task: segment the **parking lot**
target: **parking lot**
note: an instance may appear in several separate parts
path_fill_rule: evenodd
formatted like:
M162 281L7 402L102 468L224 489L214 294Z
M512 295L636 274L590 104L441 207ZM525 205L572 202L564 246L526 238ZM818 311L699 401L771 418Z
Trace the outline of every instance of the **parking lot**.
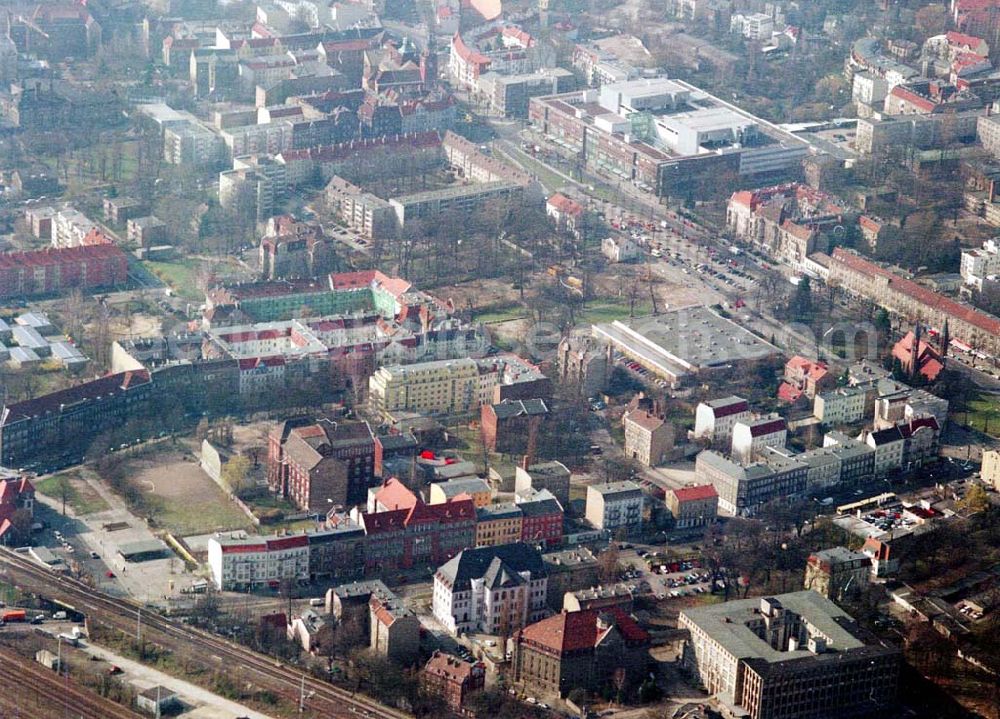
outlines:
M711 573L700 566L698 560L674 561L651 564L652 553L643 548L623 554L622 561L627 566L622 579L636 594L649 596L658 600L663 600L707 594L711 592L712 580Z
M113 508L79 517L64 517L55 506L48 506L40 501L36 516L48 526L35 538L38 544L47 548L69 565L78 567L81 573L91 575L99 589L116 594L125 592L145 601L154 601L170 595L181 587L184 563L171 554L166 558L142 562L127 562L118 551L122 545L157 539L147 526L124 508L116 497L105 495L105 499Z

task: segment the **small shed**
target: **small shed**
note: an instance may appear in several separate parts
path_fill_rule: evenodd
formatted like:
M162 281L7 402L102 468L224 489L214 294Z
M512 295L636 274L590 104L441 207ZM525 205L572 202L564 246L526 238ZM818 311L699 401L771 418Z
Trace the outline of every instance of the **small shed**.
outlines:
M180 700L178 694L173 690L163 686L157 685L141 692L136 698L136 704L139 709L152 715L158 717L174 709L180 705Z
M55 654L48 650L43 649L36 652L35 659L38 663L53 671L59 671L59 657Z

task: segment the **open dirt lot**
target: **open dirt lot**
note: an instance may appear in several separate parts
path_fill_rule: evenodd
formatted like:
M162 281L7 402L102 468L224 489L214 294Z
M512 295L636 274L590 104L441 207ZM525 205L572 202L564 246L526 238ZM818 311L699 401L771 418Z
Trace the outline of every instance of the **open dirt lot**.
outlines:
M191 456L177 449L170 448L130 461L133 481L142 489L157 498L158 510L154 518L157 524L180 536L249 527L249 520L225 495L221 490L200 468Z

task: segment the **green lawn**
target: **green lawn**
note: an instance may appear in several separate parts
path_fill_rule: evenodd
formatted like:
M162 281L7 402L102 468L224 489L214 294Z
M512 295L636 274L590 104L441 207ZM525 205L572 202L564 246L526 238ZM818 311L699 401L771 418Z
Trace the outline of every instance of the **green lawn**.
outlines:
M177 295L187 299L198 300L203 299L204 295L197 287L197 276L203 265L203 261L195 259L183 259L169 262L145 261L141 263L154 275L170 286Z
M62 500L62 494L60 486L60 478L65 477L68 482L68 490L66 494L66 503L78 516L100 512L110 509L108 505L99 494L74 472L68 472L57 475L53 475L35 483L36 490L58 501Z
M548 166L538 161L528 154L520 151L507 153L501 149L500 154L506 155L512 160L523 165L525 169L536 176L541 184L550 192L554 192L571 183L557 173L552 171Z
M628 298L600 298L591 300L587 302L582 312L578 313L577 325L581 325L611 322L615 320L624 320L629 318L629 309ZM648 300L639 299L635 303L634 316L641 316L651 313L652 307Z
M474 316L475 321L481 322L485 324L491 324L526 318L529 314L522 306L514 304L507 307L499 307L491 308L481 313L477 312Z
M252 528L252 522L243 512L224 496L220 490L216 501L200 501L195 503L179 498L154 497L152 501L156 510L153 514L157 525L180 537L219 531Z
M961 412L956 415L957 419L968 424L972 428L994 436L1000 436L1000 396L992 395L983 393L968 403L968 412Z

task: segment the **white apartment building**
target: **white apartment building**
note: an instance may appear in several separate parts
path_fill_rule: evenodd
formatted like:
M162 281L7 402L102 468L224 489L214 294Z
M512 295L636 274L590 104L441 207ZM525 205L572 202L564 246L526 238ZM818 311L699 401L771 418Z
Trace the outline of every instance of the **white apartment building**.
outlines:
M961 254L960 273L965 283L974 287L978 290L982 290L984 280L991 276L1000 274L1000 240L995 238L986 241L980 249L964 250Z
M759 41L770 40L774 31L774 20L770 15L763 13L752 13L748 15L734 14L731 19L730 32L741 34L748 39Z
M846 387L817 394L814 399L813 414L820 422L830 426L836 426L858 422L865 418L868 398L875 391L859 385L858 387Z
M906 440L898 427L894 426L887 429L865 432L862 440L875 451L875 475L884 475L900 469L903 465Z
M638 484L630 481L622 481L588 486L586 501L585 518L593 527L613 533L623 529L628 532L641 527L643 519L643 494Z
M765 447L784 448L787 437L787 427L784 419L778 416L770 416L752 420L747 420L736 422L733 428L731 451L732 458L744 465L750 464L757 457L761 455Z
M52 246L59 248L77 247L84 244L84 239L92 230L99 230L98 226L84 214L72 207L67 206L63 208L53 216L52 225Z
M225 143L217 133L198 123L188 123L170 127L164 131L164 160L170 164L179 165L213 166L225 157Z
M547 579L543 561L537 549L521 542L502 545L465 550L438 569L435 574L432 601L432 614L452 635L467 632L481 632L489 634L510 634L546 616Z
M225 145L228 156L233 157L258 154L277 155L284 151L291 149L293 132L291 123L286 121L279 121L263 124L246 125L227 128L221 131L220 135Z
M1000 124L996 115L992 114L981 116L977 121L977 138L985 149L995 158L1000 157Z
M862 71L854 75L852 86L852 100L860 105L869 107L882 106L889 91L889 86L885 79L867 71Z
M267 537L213 536L208 540L208 562L215 587L221 591L263 586L276 586L283 580L309 580L309 542L308 535L301 535Z
M726 447L730 446L733 428L737 422L749 420L751 415L747 400L736 396L729 396L698 404L696 410L694 434L696 439L708 440L713 447Z

